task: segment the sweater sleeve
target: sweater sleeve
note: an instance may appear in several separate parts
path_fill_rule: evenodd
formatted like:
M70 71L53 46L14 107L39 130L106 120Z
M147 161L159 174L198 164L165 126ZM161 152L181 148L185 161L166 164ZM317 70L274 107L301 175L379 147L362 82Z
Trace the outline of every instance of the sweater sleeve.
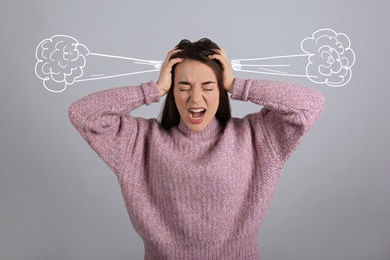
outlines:
M322 112L324 107L324 98L319 92L300 86L285 82L265 80L246 80L235 78L233 91L231 98L237 100L248 101L264 106L259 113L252 114L247 117L250 122L251 128L257 140L265 140L260 135L265 137L275 154L281 161L285 162L294 150L295 150Z
M124 160L128 147L133 147L136 141L140 142L144 141L142 132L147 132L147 119L131 117L130 112L145 104L148 105L154 102L158 102L160 98L158 89L154 82L152 81L136 87L123 87L96 92L74 102L69 108L69 117L71 122L81 135L113 171L117 174Z

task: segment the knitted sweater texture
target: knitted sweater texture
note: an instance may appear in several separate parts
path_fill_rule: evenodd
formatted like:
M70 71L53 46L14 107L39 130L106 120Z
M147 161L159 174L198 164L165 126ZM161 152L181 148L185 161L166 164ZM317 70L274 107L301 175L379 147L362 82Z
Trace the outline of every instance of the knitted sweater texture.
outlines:
M284 82L264 80L244 80L236 77L231 98L236 100L249 101L263 106L259 112L247 115L243 118L231 118L224 127L214 118L205 130L198 132L190 130L183 122L169 131L164 130L156 119L137 118L130 115L131 111L143 105L147 105L160 100L159 90L153 81L134 87L122 87L98 92L87 96L73 103L69 109L69 116L72 123L89 144L113 171L118 179L129 216L134 228L144 241L145 259L162 259L239 260L260 260L260 256L257 241L260 227L266 216L283 167L291 154L297 147L323 110L324 104L323 96L316 91Z

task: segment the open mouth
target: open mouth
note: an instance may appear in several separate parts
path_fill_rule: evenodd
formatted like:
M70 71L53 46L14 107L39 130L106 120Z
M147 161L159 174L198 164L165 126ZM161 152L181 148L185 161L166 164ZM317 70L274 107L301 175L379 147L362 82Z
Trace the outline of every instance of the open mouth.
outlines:
M188 110L189 114L189 118L192 123L198 123L202 122L206 112L206 109L202 108L198 108L196 109L190 109Z

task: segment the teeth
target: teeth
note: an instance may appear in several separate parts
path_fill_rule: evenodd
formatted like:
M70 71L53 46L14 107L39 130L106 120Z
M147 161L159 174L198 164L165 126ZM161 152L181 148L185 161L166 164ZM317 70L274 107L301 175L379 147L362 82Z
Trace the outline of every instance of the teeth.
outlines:
M202 112L206 109L192 109L194 110L189 110L192 112Z

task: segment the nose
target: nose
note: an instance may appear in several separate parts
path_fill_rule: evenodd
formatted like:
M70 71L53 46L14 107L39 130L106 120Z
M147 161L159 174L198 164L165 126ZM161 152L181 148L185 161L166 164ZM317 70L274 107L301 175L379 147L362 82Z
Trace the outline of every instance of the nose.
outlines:
M194 88L192 92L191 97L192 103L196 104L200 102L202 99L202 91L200 89L196 88Z

